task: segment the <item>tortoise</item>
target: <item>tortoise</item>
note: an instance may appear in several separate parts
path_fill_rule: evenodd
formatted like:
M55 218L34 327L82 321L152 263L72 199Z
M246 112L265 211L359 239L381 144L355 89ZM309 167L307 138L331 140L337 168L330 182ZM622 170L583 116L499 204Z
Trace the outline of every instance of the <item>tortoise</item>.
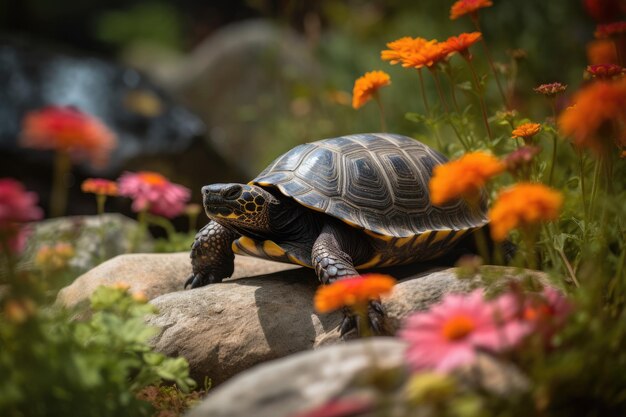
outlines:
M395 134L376 133L343 136L300 145L280 156L248 184L213 184L202 187L203 204L210 221L196 236L191 252L192 273L184 285L193 288L221 281L233 273L235 253L313 268L322 284L358 274L359 270L431 260L449 252L463 236L486 224L486 195L482 192L478 206L471 207L464 201L459 199L439 207L431 205L428 184L434 167L447 161L442 154L412 138ZM369 320L378 330L384 313L379 303L375 302L370 305ZM341 329L342 335L359 323L345 311Z

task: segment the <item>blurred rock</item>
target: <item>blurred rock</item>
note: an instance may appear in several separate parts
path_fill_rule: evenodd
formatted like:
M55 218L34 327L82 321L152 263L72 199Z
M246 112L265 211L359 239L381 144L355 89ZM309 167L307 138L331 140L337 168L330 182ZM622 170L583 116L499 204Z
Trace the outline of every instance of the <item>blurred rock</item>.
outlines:
M27 247L23 255L25 267L32 268L38 250L44 246L52 246L61 242L70 243L74 250L74 255L69 261L69 266L73 272L79 274L89 270L102 261L130 251L130 241L138 229L138 222L120 214L108 213L101 216L73 216L50 219L32 224ZM151 237L146 236L139 249L147 252L152 250L153 242Z
M287 417L325 403L340 396L355 397L365 401L374 397L371 389L354 387L353 382L357 376L370 368L375 356L379 370L390 370L401 366L405 344L392 338L377 338L369 340L356 341L293 355L289 357L260 365L234 378L227 383L211 391L204 401L188 413L187 417Z
M375 385L386 387L385 393L388 403L396 412L387 415L434 415L430 413L422 414L415 408L408 413L403 407L407 403L402 400L402 383L407 379L407 372L404 366L403 356L406 346L404 342L391 338L374 338L325 347L315 351L304 352L257 366L241 374L219 387L211 391L203 402L188 413L187 417L286 417L295 416L337 399L363 405L365 410L350 415L367 417L379 415L366 408L382 395L375 389ZM515 367L481 355L474 367L457 372L462 384L478 385L496 394L509 395L528 389L528 380ZM465 376L471 376L471 381Z
M318 65L305 39L286 27L282 27L273 22L261 20L250 20L226 26L210 37L196 49L180 69L177 76L164 83L178 96L201 116L209 128L208 137L211 145L228 161L250 177L256 175L266 164L262 156L267 154L269 148L272 152L269 157L276 156L285 150L267 130L267 125L279 115L288 115L292 110L293 99L297 97L296 92L314 88L319 70Z
M237 180L243 177L236 169L232 168L209 146L201 138L206 129L204 123L195 115L177 103L162 89L137 70L91 56L68 53L56 46L5 38L0 40L0 155L1 175L19 178L30 189L39 192L43 206L48 202L53 158L52 152L20 148L18 142L23 117L30 111L49 105L74 106L99 118L117 134L119 146L113 151L108 167L98 170L87 164L75 166L70 177L71 188L69 214L85 214L93 208L93 197L79 193L78 186L85 177L101 176L113 179L124 170L155 170L167 176L173 181L186 185L199 195L200 186L211 182Z

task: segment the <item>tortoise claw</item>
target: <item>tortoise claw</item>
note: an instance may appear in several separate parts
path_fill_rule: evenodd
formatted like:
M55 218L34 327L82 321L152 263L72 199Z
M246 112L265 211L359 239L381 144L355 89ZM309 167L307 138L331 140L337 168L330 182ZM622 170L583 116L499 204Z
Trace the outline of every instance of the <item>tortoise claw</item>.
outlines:
M184 287L186 290L188 286L191 286L191 289L198 288L209 284L218 283L222 281L222 279L217 278L212 274L206 275L202 273L192 273L185 282Z
M370 302L368 306L368 327L374 335L380 335L384 334L384 326L383 326L385 315L384 309L380 301L376 300ZM345 308L343 309L344 316L340 328L340 336L345 339L348 334L355 330L358 335L363 335L364 333L363 325L361 317L355 316L349 309Z

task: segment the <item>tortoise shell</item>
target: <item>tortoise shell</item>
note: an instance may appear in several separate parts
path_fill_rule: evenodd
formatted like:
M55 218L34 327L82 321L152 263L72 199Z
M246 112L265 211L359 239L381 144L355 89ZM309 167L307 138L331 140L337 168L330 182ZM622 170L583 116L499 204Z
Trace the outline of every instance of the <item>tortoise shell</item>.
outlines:
M429 184L433 167L447 161L445 156L414 139L400 135L379 133L350 135L299 145L276 159L250 183L258 185L276 187L285 195L314 210L320 211L337 218L352 226L360 228L380 236L405 238L431 231L448 230L456 231L477 228L487 223L486 213L486 195L482 193L479 209L473 209L463 200L459 199L442 206L433 206L430 201Z

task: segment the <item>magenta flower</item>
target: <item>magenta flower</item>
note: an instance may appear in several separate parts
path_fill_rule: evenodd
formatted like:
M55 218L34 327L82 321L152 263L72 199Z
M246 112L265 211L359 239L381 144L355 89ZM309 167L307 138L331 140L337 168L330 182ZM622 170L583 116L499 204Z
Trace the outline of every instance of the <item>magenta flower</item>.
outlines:
M37 206L38 196L33 192L28 192L21 183L13 179L3 177L0 181L0 242L3 240L8 247L6 249L13 253L19 253L23 249L25 241L25 235L22 227L22 223L38 220L43 217L43 211ZM4 250L1 246L0 250Z
M510 311L502 308L496 309L494 304L485 300L482 290L476 290L467 295L449 294L443 300L428 311L415 313L409 317L400 333L400 337L410 343L405 356L411 369L418 370L432 369L441 372L448 372L460 366L473 363L476 358L476 348L499 352L518 343L525 332L519 328L509 327L508 323L500 321L509 317Z
M146 171L142 171L137 173L126 172L118 179L119 189L119 195L126 196L133 199L132 210L136 212L140 212L146 210L151 213L169 218L175 217L183 212L190 197L190 190L183 186L169 182L165 177L157 173Z

